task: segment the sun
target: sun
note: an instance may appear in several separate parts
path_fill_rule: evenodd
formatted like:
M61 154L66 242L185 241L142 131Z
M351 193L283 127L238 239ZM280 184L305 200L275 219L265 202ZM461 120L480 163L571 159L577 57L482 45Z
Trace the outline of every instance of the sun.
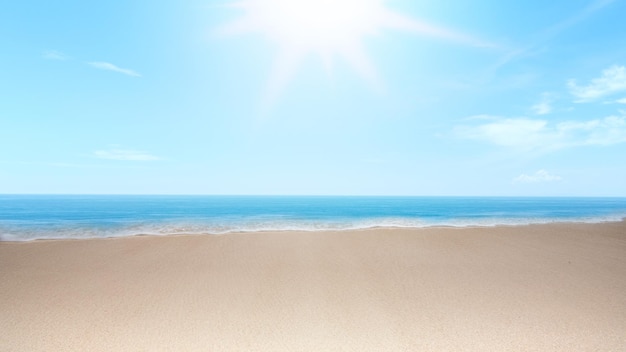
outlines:
M283 47L305 51L323 52L328 50L339 51L345 46L360 41L363 36L376 30L379 25L379 17L384 8L379 0L251 0L238 3L248 12L249 17L245 19Z
M278 46L279 52L274 63L266 93L266 100L270 102L275 101L289 81L295 74L302 60L308 55L317 55L322 61L328 72L330 72L333 60L338 57L348 62L356 71L363 78L374 88L381 86L377 72L366 54L362 44L364 37L375 33L386 23L385 18L389 14L381 0L244 0L231 3L232 7L242 9L245 13L243 17L221 28L220 33L228 35L247 33L261 33Z
M277 45L279 51L273 66L266 92L266 100L270 102L276 99L294 75L305 57L312 54L320 57L327 71L331 71L333 59L339 58L345 61L373 88L378 91L381 87L381 80L374 66L366 53L363 43L366 37L379 33L382 29L391 28L468 44L476 46L485 46L480 42L467 35L410 18L387 8L384 0L237 0L229 3L229 7L235 8L244 12L242 17L219 28L218 33L222 35L233 35L247 33L261 33Z

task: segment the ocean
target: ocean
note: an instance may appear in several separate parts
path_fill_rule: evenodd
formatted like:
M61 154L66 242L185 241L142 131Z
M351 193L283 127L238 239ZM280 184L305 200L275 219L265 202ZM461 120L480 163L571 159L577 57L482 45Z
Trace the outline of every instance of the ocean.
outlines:
M237 232L286 231L318 231L363 229L381 227L414 228L441 226L457 227L511 225L558 222L595 222L618 221L626 217L626 198L535 198L513 197L418 197L350 196L157 196L89 195L0 195L0 241L26 241L40 239L69 239L119 237L140 235L223 234Z

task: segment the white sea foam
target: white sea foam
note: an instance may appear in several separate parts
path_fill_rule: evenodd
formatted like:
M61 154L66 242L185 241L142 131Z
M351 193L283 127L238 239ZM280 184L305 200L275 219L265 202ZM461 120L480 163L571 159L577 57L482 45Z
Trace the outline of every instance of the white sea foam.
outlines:
M223 221L185 221L162 223L146 223L123 226L96 227L84 226L49 227L41 226L24 228L16 227L9 228L0 226L0 241L29 241L45 239L80 239L125 237L146 235L151 236L182 235L222 235L232 233L239 233L285 231L317 232L322 231L338 231L361 230L377 228L385 228L472 227L516 226L522 225L566 222L573 223L596 223L620 221L625 218L626 214L614 214L604 216L569 218L497 218L486 218L427 220L415 218L375 218L355 220L348 219L342 220L290 220L277 217L253 220Z

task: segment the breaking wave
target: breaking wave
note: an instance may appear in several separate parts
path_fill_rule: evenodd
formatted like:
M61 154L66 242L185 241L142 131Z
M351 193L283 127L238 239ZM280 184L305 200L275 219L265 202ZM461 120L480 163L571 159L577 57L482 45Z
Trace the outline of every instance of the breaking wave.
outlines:
M240 219L236 221L219 221L214 219L210 221L183 221L127 223L99 224L78 224L74 223L60 224L43 223L37 224L0 224L0 241L29 241L47 239L83 239L140 236L195 235L221 235L233 233L298 231L304 232L362 230L378 228L478 227L511 226L568 222L569 223L596 223L621 221L625 218L626 214L614 214L601 216L565 217L561 218L533 217L518 218L512 217L432 219L408 218L381 218L332 220L256 219L252 220Z

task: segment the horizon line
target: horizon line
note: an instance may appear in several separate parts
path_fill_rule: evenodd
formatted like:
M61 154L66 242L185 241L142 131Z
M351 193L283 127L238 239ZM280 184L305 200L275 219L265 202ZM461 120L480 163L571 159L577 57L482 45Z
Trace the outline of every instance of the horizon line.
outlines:
M163 197L167 196L192 197L346 197L369 197L414 198L476 198L626 198L626 195L530 195L410 195L388 194L217 194L201 193L196 194L188 193L0 193L0 196L130 196Z

